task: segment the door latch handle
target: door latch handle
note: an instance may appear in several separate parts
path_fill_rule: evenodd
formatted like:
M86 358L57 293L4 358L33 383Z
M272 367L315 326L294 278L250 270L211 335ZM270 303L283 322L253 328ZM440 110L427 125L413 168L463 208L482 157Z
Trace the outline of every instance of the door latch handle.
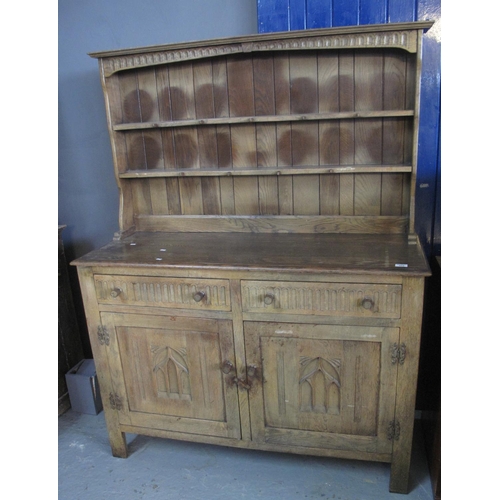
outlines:
M248 382L248 380L246 381L237 377L234 377L233 379L233 383L237 384L239 388L246 390L250 390L251 388L251 383Z

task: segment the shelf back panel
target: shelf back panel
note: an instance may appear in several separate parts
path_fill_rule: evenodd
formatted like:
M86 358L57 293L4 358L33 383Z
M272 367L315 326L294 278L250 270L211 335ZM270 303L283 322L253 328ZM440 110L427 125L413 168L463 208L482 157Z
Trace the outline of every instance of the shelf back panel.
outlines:
M236 218L253 220L288 217L283 230L308 227L302 218L312 217L315 232L324 226L337 231L413 232L418 140L422 33L432 22L350 27L241 37L94 53L90 55L99 59L116 177L120 193L120 234L127 234L139 227L163 228L162 218L169 219L168 227L178 227L182 217L201 218L192 225L203 229L203 218ZM221 219L211 219L212 228L233 227Z
M111 113L111 125L137 124L137 129L113 132L114 139L122 144L117 158L119 173L134 170L165 169L244 168L278 166L369 164L411 164L413 125L413 116L375 117L341 120L273 121L273 117L354 112L364 113L414 110L415 55L394 49L385 51L374 49L359 53L354 51L315 51L242 54L118 72L109 78L109 85L118 91ZM238 117L267 119L257 123L231 123ZM200 120L207 120L227 117L228 124L200 124ZM142 124L150 124L152 128L140 129ZM174 128L176 122L183 125Z
M309 175L220 177L197 177L130 179L134 211L135 215L236 215L240 216L275 215L341 215L364 216L407 216L410 181L410 174L398 173L375 173L371 174L331 174Z

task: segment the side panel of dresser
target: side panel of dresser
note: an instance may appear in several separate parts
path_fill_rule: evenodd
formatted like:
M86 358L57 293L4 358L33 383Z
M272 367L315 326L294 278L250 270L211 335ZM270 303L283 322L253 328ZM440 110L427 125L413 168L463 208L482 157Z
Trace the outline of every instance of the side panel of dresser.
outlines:
M118 412L114 411L117 403L109 396L116 393L116 390L112 383L111 366L109 359L109 351L106 344L109 342L103 334L95 288L92 268L88 267L78 267L78 272L80 284L85 311L91 346L99 381L106 423L113 456L117 457L126 458L128 454L125 433L121 431Z
M423 308L424 278L404 278L403 283L402 308L402 326L400 334L400 346L404 346L404 356L398 363L398 373L395 420L400 430L398 439L394 439L393 454L391 468L390 491L400 493L408 493L411 452L412 447L416 394L421 337L421 331Z

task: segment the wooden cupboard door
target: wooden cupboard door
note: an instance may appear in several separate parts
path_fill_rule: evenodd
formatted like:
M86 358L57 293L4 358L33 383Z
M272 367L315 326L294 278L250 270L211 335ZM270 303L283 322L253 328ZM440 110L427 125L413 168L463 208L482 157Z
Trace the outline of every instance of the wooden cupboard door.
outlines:
M245 322L247 364L255 375L249 392L252 422L252 439L261 442L284 445L345 450L354 450L365 453L390 454L392 449L392 443L387 437L387 430L394 415L397 367L391 363L391 346L398 341L399 329L378 327Z
M173 431L236 438L240 437L237 390L232 381L236 373L230 372L235 365L232 322L223 320L111 313L101 313L102 324L109 333L109 360L115 390L122 403L119 411L121 424Z

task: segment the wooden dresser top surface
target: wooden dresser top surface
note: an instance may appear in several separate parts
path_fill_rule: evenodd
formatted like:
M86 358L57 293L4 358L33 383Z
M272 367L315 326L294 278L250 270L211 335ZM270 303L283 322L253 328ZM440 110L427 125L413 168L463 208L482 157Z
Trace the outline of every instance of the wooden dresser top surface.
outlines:
M426 276L430 275L429 267L419 244L408 239L407 235L327 234L275 234L245 233L190 233L138 232L126 238L111 243L76 260L72 264L80 266L100 266L113 267L128 266L148 268L174 268L236 270L258 271L372 274L393 274Z

